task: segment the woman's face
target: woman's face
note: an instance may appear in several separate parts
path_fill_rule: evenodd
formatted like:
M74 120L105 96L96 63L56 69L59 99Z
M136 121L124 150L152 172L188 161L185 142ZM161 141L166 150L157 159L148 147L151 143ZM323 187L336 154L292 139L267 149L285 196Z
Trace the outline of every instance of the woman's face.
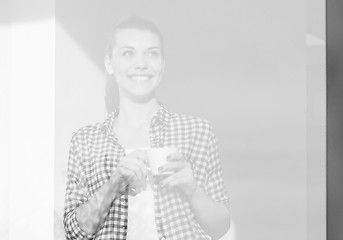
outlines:
M164 59L162 53L161 41L157 35L147 30L129 29L121 30L116 34L115 43L112 52L112 57L105 60L106 66L109 73L114 75L117 82L120 94L128 97L139 98L154 97L156 89L159 85L164 68Z

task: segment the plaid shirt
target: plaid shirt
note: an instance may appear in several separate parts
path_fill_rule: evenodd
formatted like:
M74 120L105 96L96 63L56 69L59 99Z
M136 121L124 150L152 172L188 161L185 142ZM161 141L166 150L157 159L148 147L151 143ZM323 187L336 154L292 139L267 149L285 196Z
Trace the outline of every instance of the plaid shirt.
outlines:
M126 239L128 216L128 198L127 194L122 195L114 200L105 221L96 234L92 235L87 234L79 227L75 215L76 209L91 198L97 191L110 177L120 158L125 155L125 151L118 141L113 132L113 121L118 114L117 110L110 114L108 119L103 123L85 127L73 134L69 153L68 172L64 218L65 233L68 240L81 239L113 240ZM208 121L189 116L181 115L170 112L163 105L152 119L150 127L150 141L151 147L177 147L184 156L191 164L194 177L201 188L215 201L228 206L228 199L222 176L222 172L217 145L217 141L212 129L211 125ZM159 238L169 240L211 239L196 221L188 202L176 191L169 191L154 184L155 220Z

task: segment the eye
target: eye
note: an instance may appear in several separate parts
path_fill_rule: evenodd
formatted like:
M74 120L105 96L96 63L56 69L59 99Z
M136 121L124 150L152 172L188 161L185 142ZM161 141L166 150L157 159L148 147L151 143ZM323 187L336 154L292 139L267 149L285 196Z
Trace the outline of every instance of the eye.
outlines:
M128 57L130 57L134 55L134 52L131 50L126 50L121 52L121 56Z
M148 52L148 56L152 58L156 58L160 56L161 55L159 51L153 50L155 51L150 51Z

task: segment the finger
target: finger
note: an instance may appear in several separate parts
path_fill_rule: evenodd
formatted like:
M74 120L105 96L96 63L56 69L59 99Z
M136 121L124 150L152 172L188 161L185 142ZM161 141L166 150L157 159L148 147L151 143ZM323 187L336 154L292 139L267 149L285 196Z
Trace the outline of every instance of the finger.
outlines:
M139 179L138 181L138 179L131 184L132 188L138 191L139 192L141 192L144 188L145 190L146 180L144 179Z
M158 168L159 172L159 173L168 172L175 172L179 171L183 169L187 169L187 168L191 169L190 163L183 161L180 161L176 162L170 162Z
M136 171L140 171L144 177L147 175L147 166L141 161L135 158L129 157L127 157L121 161L120 165L123 165L129 168L131 168Z
M131 156L126 158L125 157L125 161L133 163L138 165L143 173L145 174L143 175L146 175L148 171L148 167L146 166L148 166L147 161L148 163L148 158L144 156L137 156L133 157Z
M148 159L148 155L147 151L143 150L137 150L135 151L134 151L128 155L126 156L133 158L135 158L141 161L146 165L147 165Z
M166 184L161 186L162 187L169 189L174 189L178 188L179 189L183 189L190 185L192 182L193 184L193 178L190 176L185 176L175 179L172 180Z
M127 182L130 183L134 181L138 178L138 176L135 171L130 168L128 168L125 166L120 166L122 167L118 167L118 172L119 170L120 175L122 175Z
M185 160L182 154L180 153L174 153L169 155L168 155L166 159L168 159L166 160L172 162L175 161L185 161Z
M128 172L131 174L130 181L129 181L131 186L138 192L142 191L145 187L147 180L147 167L141 162L136 159L130 158L126 158L125 161L120 162L120 167L123 169L127 169L133 172Z
M173 174L161 181L160 185L163 187L166 186L170 188L178 185L191 183L193 180L193 174L191 170L192 169L185 169Z
M118 167L119 171L123 170L122 172L123 175L127 175L129 178L130 182L136 181L138 180L145 179L146 174L146 170L145 172L140 165L135 162L126 161L128 162L126 162L121 163Z
M162 183L160 182L162 181L174 173L169 173L165 172L167 173L161 173L154 175L153 179L154 181L154 183L158 184Z
M135 196L139 193L133 188L129 187L128 194L132 196Z

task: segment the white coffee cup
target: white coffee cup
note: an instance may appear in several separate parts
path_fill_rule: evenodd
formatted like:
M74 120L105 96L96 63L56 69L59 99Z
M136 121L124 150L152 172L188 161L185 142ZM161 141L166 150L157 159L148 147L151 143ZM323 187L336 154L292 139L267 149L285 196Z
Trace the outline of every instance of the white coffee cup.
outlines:
M173 154L178 153L178 149L173 147L164 147L162 148L152 148L148 150L149 162L149 166L151 171L153 175L161 175L158 170L160 167L168 163L167 158L168 156ZM171 173L165 172L161 174L163 175L167 175Z

